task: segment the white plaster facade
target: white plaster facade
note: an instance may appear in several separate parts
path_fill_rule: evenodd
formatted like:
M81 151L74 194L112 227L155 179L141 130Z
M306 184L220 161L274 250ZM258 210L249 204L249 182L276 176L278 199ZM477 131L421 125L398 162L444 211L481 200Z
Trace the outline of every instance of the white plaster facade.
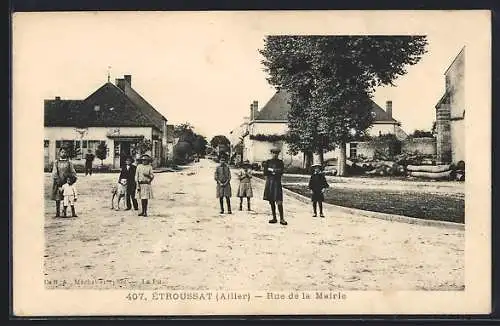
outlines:
M153 134L156 134L153 128L147 127L88 127L84 133L79 133L77 128L71 127L44 127L45 165L49 165L56 159L58 150L55 144L59 141L75 141L80 142L81 154L79 158L73 159L74 163L84 164L84 158L89 147L94 151L99 142L105 142L108 149L108 154L106 158L102 163L118 169L120 163L119 161L120 149L119 142L124 141L136 141L142 139L149 139L154 143L152 152L158 151L158 147L162 145L161 140L153 141ZM96 158L93 164L96 166L101 164L101 160Z

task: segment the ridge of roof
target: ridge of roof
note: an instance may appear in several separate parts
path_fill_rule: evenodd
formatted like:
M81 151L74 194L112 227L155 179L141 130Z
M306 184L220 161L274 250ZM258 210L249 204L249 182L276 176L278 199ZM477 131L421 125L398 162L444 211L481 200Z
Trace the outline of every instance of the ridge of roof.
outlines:
M290 110L290 104L287 102L290 98L290 94L285 90L278 90L268 101L257 114L257 115L254 119L255 122L262 121L271 122L273 121L280 122L288 120L288 113ZM375 113L374 122L387 122L398 123L398 121L392 117L390 117L385 110L380 107L377 103L371 100L372 104L372 112Z
M115 125L128 126L132 126L135 122L139 126L151 126L163 131L163 121L168 121L165 117L153 107L136 91L127 83L125 91L116 85L108 81L94 91L83 100L75 100L47 99L44 100L44 126L51 126L95 125L99 125L103 123L94 121L96 119L90 117L92 112L91 103L95 96L101 96L101 100L119 101L126 104L128 114L124 118L125 121L120 122ZM93 120L93 124L88 122Z

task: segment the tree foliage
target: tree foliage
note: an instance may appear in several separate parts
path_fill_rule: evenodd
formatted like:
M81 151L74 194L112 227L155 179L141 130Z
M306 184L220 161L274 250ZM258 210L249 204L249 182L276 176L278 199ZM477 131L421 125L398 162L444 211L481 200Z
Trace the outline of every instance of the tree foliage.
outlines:
M210 144L214 149L218 147L220 145L228 146L230 145L230 141L229 140L226 136L222 135L216 135L211 139Z
M435 136L434 135L431 131L419 130L414 130L414 132L410 135L409 136L414 138L418 138L429 137L431 138Z
M152 150L153 145L151 140L147 139L143 138L145 139L142 139L136 143L136 147L135 147L139 152L139 154L143 154L147 152Z
M206 151L206 147L208 143L205 137L196 133L193 126L187 122L174 126L174 137L179 139L177 144L174 148L174 156L188 157L193 154L204 155Z
M101 160L101 165L103 165L103 160L107 158L108 150L107 146L105 142L101 142L96 149L95 154L96 152L96 157Z
M427 40L424 36L269 36L265 40L264 48L259 51L264 58L262 62L268 75L267 81L276 88L286 90L290 95L290 110L288 119L290 151L295 154L300 151L321 153L334 149L336 145L341 146L341 151L345 152L345 144L366 131L373 121L371 99L377 86L392 85L398 76L406 74L408 66L417 64L426 50ZM345 166L345 155L341 163Z
M249 138L252 140L262 141L273 142L282 141L287 139L287 135L275 134L265 135L267 134L258 134L254 135L250 135Z
M202 156L206 154L206 150L208 142L205 137L197 134L195 134L195 138L193 144L192 142L194 154L195 153L199 155Z

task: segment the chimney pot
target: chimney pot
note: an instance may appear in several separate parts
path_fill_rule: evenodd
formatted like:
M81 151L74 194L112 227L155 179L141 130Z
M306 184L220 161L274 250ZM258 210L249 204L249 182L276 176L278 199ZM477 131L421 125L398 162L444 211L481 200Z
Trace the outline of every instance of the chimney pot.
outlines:
M389 119L392 119L392 101L386 101L386 111L388 115Z
M124 78L131 87L131 80L132 76L130 75L124 75Z

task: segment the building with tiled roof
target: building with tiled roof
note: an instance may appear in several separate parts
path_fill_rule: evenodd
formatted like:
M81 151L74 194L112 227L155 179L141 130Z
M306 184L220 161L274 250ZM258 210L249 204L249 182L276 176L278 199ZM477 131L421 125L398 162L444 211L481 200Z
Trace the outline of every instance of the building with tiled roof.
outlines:
M132 87L131 75L125 75L124 78L116 79L116 84L107 82L83 100L67 100L59 98L44 100L45 154L45 164L49 165L58 155L59 148L64 145L70 144L79 151L75 161L83 160L89 150L94 153L98 145L104 142L108 149L108 156L102 163L117 169L122 165L126 156L131 155L138 155L137 143L144 139L151 140L153 147L149 154L153 157L153 165L158 166L165 162L168 155L167 119L139 94ZM101 164L100 160L95 160L95 164Z
M248 160L252 163L259 163L269 158L269 149L273 146L277 145L283 147L280 155L287 165L303 166L304 162L303 154L295 155L288 154L287 144L279 138L288 132L288 115L290 108L289 102L290 96L285 90L280 90L275 93L263 107L259 110L257 100L252 103L250 111L250 120L247 127L248 131L243 140L243 159ZM400 122L393 118L392 113L392 101L386 101L386 110L382 109L379 105L372 101L372 112L374 120L372 125L368 132L370 136L378 136L384 134L394 134L401 140L405 139L407 135L400 126ZM347 144L347 153L358 154L350 149L357 145ZM325 157L336 157L338 153L334 152L325 154Z

